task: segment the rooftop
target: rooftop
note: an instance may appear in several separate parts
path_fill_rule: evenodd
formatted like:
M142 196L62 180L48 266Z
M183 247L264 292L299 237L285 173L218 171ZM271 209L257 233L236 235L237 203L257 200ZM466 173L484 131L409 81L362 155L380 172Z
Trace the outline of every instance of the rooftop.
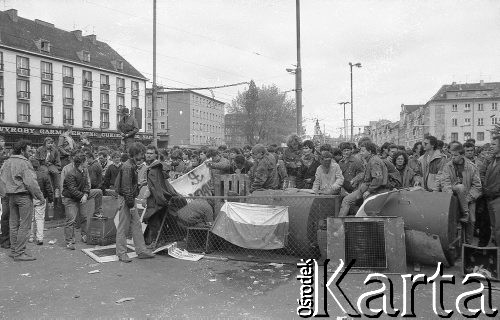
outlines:
M17 10L11 9L4 11L0 11L0 47L6 47L30 52L34 54L49 57L55 59L67 60L92 67L108 70L114 73L122 74L145 80L147 79L119 54L105 42L98 41L95 35L82 36L81 30L68 31L56 28L53 24L39 20L34 21L17 16ZM46 51L41 49L41 45L42 41L48 42L50 50ZM83 52L88 52L90 55L90 63L83 60ZM120 62L124 64L118 69Z
M442 100L448 100L446 93L449 92L472 92L479 91L488 92L488 98L500 98L500 82L492 82L488 83L484 82L476 83L461 84L453 83L450 85L443 85L438 91L429 101Z

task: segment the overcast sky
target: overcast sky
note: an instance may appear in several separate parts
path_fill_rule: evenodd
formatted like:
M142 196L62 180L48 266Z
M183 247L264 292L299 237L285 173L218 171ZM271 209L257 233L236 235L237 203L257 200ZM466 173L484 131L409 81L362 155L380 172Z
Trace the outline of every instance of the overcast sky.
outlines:
M318 117L328 133L337 136L342 123L343 111L337 103L350 99L349 62L362 62L362 69L354 69L354 125L365 125L371 120L385 119L399 120L400 104L423 104L444 84L455 82L500 81L500 0L400 0L301 0L301 18L304 116L308 132L312 133L313 119ZM284 91L294 89L294 77L286 72L296 61L295 0L157 0L157 65L158 81L161 85L180 87L224 85L254 79L258 86L275 84ZM152 0L1 0L0 5L5 9L16 8L20 17L48 21L65 30L81 29L85 35L95 33L98 39L107 42L148 78L152 80ZM213 91L216 99L229 103L245 86Z

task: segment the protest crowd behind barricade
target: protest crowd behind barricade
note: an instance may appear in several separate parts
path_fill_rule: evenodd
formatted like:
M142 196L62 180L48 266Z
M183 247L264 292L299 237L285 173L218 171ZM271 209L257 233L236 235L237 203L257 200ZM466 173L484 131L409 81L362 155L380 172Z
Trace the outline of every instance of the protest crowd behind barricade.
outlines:
M31 223L34 213L42 207L52 208L57 201L63 203L66 217L68 249L74 249L74 226L81 222L81 242L87 242L88 222L75 217L87 201L94 199L95 207L87 218L103 215L99 200L104 196L118 197L122 222L118 227L117 240L120 260L129 262L123 253L125 232L132 226L134 240L139 244L137 250L140 258L154 257L146 246L154 245L163 224L177 230L185 238L187 228L206 228L213 224L224 201L218 197L216 182L225 175L243 175L248 186L248 192L235 194L241 196L264 190L298 190L319 195L335 195L341 198L340 216L354 215L359 207L371 197L388 191L418 186L429 192L442 192L455 194L460 204L459 220L466 231L465 243L472 243L477 235L480 247L487 246L491 243L500 243L500 137L493 137L491 143L480 147L471 140L463 144L456 141L446 144L432 136L427 136L412 149L388 143L379 147L365 137L356 143L343 142L338 148L326 144L320 145L310 140L302 141L298 135L288 137L285 147L257 145L238 148L217 147L183 148L175 146L169 149L146 148L136 136L136 121L125 117L121 127L122 144L113 146L99 146L88 136L83 135L77 142L65 131L57 141L47 136L39 149L34 149L29 141L22 140L15 143L12 151L6 148L4 139L0 136L0 189L2 208L0 245L5 249L10 249L14 261L35 259L25 251L27 241L35 241L39 246L44 244L43 233L30 239L30 226L22 222L28 219ZM140 230L141 216L133 202L140 194L147 209L142 221L149 224L144 235ZM23 186L19 185L13 177L22 169ZM44 230L37 212L37 222L32 228ZM319 229L319 220L306 223ZM310 245L317 248L318 242L311 239ZM315 230L307 232L315 237ZM37 164L36 173L31 163Z

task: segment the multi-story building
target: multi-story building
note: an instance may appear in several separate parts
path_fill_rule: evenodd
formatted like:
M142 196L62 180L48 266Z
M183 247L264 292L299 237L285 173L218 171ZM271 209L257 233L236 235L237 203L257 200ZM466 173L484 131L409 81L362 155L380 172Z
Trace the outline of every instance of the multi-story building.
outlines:
M191 91L157 91L157 97L154 118L159 138L158 145L162 147L177 145L185 147L216 146L224 144L224 103L220 101L204 95ZM152 92L148 88L146 103L146 132L152 133L153 125L152 102Z
M400 144L409 147L413 147L414 144L419 141L422 141L425 135L429 134L430 127L429 116L430 118L428 105L406 105L402 104L401 106L399 126L399 138Z
M443 85L427 104L429 111L429 133L446 142L457 141L463 142L470 138L474 138L478 145L491 141L491 131L500 121L499 105L500 103L500 82L486 83L482 81L479 83Z
M76 135L85 133L95 140L100 140L105 143L119 143L120 136L117 131L118 111L125 106L133 110L136 116L141 117L145 103L145 88L146 78L106 43L97 40L95 35L83 36L80 30L70 32L56 28L53 24L38 20L32 21L18 16L15 9L0 12L0 134L5 134L8 144L20 138L28 138L39 144L46 135L56 136L63 132L65 126L72 126Z

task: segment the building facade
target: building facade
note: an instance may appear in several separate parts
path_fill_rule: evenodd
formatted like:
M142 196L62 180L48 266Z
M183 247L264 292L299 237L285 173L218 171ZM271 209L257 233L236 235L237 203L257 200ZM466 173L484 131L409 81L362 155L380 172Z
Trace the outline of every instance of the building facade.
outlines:
M155 109L154 120L159 138L158 143L160 147L164 147L177 145L185 147L216 146L224 144L224 103L220 101L204 95L191 91L158 91ZM146 103L146 131L151 134L153 130L152 96L152 92L148 88Z
M443 85L427 104L429 111L429 120L430 128L429 133L446 142L456 141L463 142L470 138L475 138L477 146L490 141L492 135L491 131L500 121L499 105L500 105L500 82L486 83L482 81L479 83Z
M430 126L430 117L428 105L406 105L402 104L401 106L399 126L399 138L400 144L411 148L417 142L422 141L425 136L429 134Z
M38 20L33 21L17 16L17 10L0 11L0 65L1 69L0 88L0 133L6 136L8 142L12 142L29 132L36 135L27 137L39 144L42 138L37 135L57 135L63 132L65 126L72 126L76 135L85 133L104 142L119 140L120 136L117 131L118 111L124 107L131 109L138 117L142 116L145 103L145 88L146 78L107 44L97 40L95 35L83 36L80 30L70 32L56 28L53 24Z

